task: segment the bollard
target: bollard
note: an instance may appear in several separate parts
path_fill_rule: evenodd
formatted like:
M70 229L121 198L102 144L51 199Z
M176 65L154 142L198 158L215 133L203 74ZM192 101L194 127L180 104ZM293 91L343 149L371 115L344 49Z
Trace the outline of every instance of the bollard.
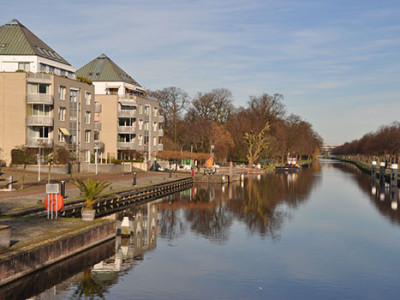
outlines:
M136 175L137 175L135 171L133 174L133 184L135 187L136 183Z
M61 194L63 198L66 198L65 191L65 182L63 179L61 182Z
M381 162L380 164L379 177L379 181L381 185L385 182L385 168L386 170L385 166L386 166L385 162Z
M172 178L172 169L169 169L169 178Z
M376 176L376 161L372 161L371 174L372 176Z
M391 167L390 182L390 186L393 187L397 187L398 185L398 165L396 164L392 164Z

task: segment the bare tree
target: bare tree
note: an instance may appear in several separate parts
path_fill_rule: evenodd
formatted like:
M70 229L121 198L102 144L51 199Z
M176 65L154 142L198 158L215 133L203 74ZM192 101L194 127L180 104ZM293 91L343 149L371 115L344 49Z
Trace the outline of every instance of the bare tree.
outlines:
M183 90L177 87L172 87L167 87L161 90L151 91L147 91L148 96L154 98L159 101L161 114L165 117L165 124L164 128L166 129L167 133L169 128L172 124L172 134L173 140L176 145L177 141L177 128L178 122L180 115L186 107L189 101L189 97L187 93Z
M269 137L266 132L268 132L270 127L268 123L266 123L264 127L260 132L256 133L255 134L252 130L251 132L246 132L244 135L244 140L248 147L247 150L246 159L247 157L249 163L249 167L252 167L253 163L254 162L258 159L262 151L266 149L268 147L269 143L268 141Z

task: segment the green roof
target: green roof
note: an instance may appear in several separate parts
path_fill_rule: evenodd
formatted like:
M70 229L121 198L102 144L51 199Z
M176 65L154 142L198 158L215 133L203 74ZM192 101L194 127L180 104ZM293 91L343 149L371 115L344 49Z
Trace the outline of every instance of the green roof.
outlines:
M2 26L0 26L0 55L35 55L58 62L68 65L71 65L50 47L34 34L17 20L14 19Z
M102 54L81 68L76 72L77 76L85 77L93 81L120 81L135 85L141 87L136 81L109 58L104 54Z

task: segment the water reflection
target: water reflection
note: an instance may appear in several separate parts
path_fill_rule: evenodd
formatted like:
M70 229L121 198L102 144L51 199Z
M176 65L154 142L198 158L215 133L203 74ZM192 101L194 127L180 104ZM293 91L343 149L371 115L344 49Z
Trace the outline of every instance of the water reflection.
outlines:
M361 191L368 195L368 197L379 213L393 223L400 225L400 211L398 208L399 191L397 187L390 187L390 185L384 182L379 181L379 178L373 177L360 171L354 165L345 163L347 164L333 164L334 167L340 169L341 171L350 175L349 177L356 182Z
M307 199L312 189L322 179L317 175L321 166L317 164L299 173L287 174L268 174L264 176L258 175L247 177L244 184L216 185L199 184L184 193L173 195L168 201L158 204L161 216L161 236L170 240L182 235L189 229L213 242L224 243L229 239L229 234L234 218L245 223L250 233L277 239L285 218L291 217L287 208L294 208Z

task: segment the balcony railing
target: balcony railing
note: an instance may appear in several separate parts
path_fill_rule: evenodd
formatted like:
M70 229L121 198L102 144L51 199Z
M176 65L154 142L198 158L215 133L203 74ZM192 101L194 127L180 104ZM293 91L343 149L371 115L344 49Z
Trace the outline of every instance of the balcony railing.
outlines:
M41 83L46 83L51 84L51 76L50 74L42 73L34 73L28 72L27 79L28 82Z
M136 127L134 126L118 126L118 133L128 133L132 134L136 132Z
M118 142L117 146L119 150L135 150L135 148L136 148L134 143L132 142Z
M137 116L136 110L119 110L118 113L118 117L130 117L132 118Z
M94 130L97 131L101 131L102 127L102 123L100 122L95 122L94 125Z
M158 144L158 148L157 146L158 150L159 151L163 151L163 144Z
M48 94L27 94L27 103L30 104L42 104L53 105L54 101L53 96Z
M103 142L99 140L95 140L94 143L94 149L99 150L103 149L104 148L104 144Z
M164 136L164 134L163 129L159 129L158 132L158 136L160 137Z
M49 126L49 127L53 126L53 117L51 116L38 116L32 115L27 117L27 126Z
M44 147L53 147L53 139L51 138L44 138L32 137L28 137L27 140L27 147L35 148Z
M102 111L102 104L98 103L95 103L95 113L101 113Z

